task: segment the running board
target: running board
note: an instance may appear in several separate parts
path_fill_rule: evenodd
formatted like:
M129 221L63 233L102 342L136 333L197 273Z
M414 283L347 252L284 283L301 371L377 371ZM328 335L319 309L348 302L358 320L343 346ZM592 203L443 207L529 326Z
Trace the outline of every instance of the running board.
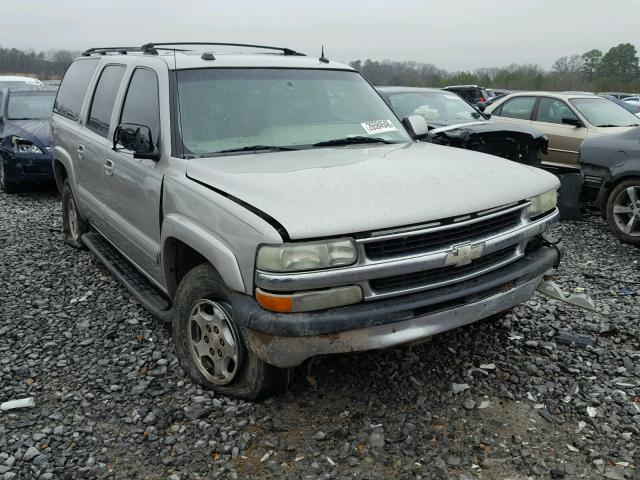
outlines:
M81 239L84 243L119 281L138 301L148 311L162 320L167 322L171 322L172 307L171 303L167 297L114 247L98 233L90 232L83 235Z

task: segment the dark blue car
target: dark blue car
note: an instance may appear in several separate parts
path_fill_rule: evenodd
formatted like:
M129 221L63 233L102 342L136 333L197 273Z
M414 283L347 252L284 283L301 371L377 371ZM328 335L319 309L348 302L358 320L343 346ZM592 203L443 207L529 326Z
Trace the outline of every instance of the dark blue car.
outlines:
M0 89L0 186L6 193L12 193L22 184L51 182L53 178L51 146L50 148L52 107L56 96L56 88L41 86L17 86Z

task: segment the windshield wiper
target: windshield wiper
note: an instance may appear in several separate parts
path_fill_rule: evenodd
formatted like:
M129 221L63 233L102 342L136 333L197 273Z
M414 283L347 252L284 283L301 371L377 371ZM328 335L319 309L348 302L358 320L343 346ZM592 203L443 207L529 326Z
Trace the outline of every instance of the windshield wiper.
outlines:
M225 153L245 152L262 151L291 151L296 150L295 148L283 146L263 145L251 145L253 146L248 146L231 149L223 150L215 152L216 154Z
M598 125L596 126L600 128L615 127L621 127L621 125L608 124L604 124L602 125Z
M342 146L360 144L375 143L394 144L399 142L387 140L379 137L355 136L350 137L340 138L316 143L311 146L315 147L336 146Z

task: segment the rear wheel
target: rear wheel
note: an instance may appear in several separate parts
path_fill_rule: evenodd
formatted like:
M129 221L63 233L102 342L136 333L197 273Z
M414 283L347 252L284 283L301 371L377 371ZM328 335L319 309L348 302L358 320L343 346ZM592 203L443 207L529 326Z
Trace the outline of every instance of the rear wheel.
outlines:
M82 217L77 209L77 206L68 179L65 179L62 192L63 226L63 233L65 242L76 248L85 248L81 236L89 231L89 225Z
M608 198L606 213L607 221L613 232L621 241L640 247L640 179L630 179L619 183L611 192Z
M179 284L174 303L173 334L178 359L185 372L194 380L207 388L223 394L248 400L256 400L272 395L286 388L289 377L289 371L266 364L245 346L242 328L235 324L231 304L231 293L213 267L208 264L202 264L189 271Z
M4 161L0 156L0 188L6 193L15 193L17 190L17 185L15 182L7 181L5 173Z

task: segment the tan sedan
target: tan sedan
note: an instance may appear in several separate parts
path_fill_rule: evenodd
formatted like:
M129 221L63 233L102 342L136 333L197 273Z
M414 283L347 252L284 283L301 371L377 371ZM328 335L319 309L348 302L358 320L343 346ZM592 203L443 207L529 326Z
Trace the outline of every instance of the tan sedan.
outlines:
M552 93L548 92L529 92L508 95L485 110L497 120L531 126L546 134L549 138L549 151L541 163L551 166L579 169L578 161L579 147L585 138L606 134L619 133L640 125L640 119L620 106L604 98L590 94Z

